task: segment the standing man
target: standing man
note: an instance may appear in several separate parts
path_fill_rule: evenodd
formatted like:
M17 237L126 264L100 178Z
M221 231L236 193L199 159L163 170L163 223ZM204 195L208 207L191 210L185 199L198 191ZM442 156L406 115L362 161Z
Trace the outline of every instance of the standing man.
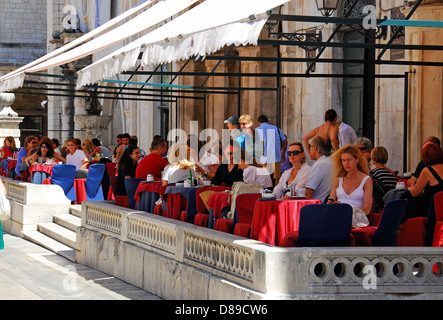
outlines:
M261 115L258 119L260 126L256 128L257 133L258 132L260 139L264 144L263 157L260 159L262 163L267 163L267 168L274 180L277 185L281 176L281 163L285 161L285 155L287 147L287 141L286 136L282 133L281 129L276 126L272 125L268 123L268 119L265 115Z
M346 145L350 144L353 145L357 139L357 136L354 129L346 123L342 122L341 118L337 115L336 121L336 125L340 126L339 127L338 135L339 143L339 148L341 148Z
M241 129L240 131L240 126L238 117L234 116L232 116L223 122L227 125L227 126L230 131L231 136L233 140L236 140L242 133Z
M321 134L315 136L310 143L310 158L316 161L312 167L310 173L306 186L306 198L311 199L319 199L324 203L331 191L333 179L333 163L329 156L331 152L332 146L330 139L327 135Z

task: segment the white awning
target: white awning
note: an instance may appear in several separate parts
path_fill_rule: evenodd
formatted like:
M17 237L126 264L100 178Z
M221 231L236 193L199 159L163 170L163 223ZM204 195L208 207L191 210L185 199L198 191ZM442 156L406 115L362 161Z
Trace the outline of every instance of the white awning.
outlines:
M96 83L101 80L112 77L123 72L136 67L141 51L145 50L141 62L142 66L148 66L186 59L193 57L203 57L219 50L226 45L256 45L261 31L268 18L268 11L289 1L289 0L207 0L168 23L85 68L78 72L77 88Z
M151 0L129 10L108 22L102 26L90 32L68 44L37 60L0 78L0 92L8 91L22 86L26 73L33 73L44 70L83 58L104 49L123 41L137 34L145 31L166 19L172 17L198 1L199 0ZM126 19L131 19L119 27L115 27ZM150 6L152 7L146 10Z

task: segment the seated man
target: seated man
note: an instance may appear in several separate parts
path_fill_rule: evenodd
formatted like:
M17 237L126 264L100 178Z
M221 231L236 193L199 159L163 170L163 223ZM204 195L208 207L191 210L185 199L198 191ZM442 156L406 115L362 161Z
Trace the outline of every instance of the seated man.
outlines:
M143 158L139 163L136 170L136 178L146 180L148 174L152 174L154 177L154 179L162 179L161 174L165 167L169 164L167 160L163 159L167 152L167 142L162 138L155 138L151 145L151 153Z
M67 149L66 164L71 164L75 166L77 171L76 172L76 178L86 178L88 173L88 170L89 162L88 158L82 150L78 150L75 143L75 139L68 139L67 142Z
M331 191L333 179L333 163L329 156L331 151L332 147L329 137L325 135L317 135L311 140L310 147L310 158L316 161L312 167L310 173L306 186L306 198L311 199L319 199L324 203Z

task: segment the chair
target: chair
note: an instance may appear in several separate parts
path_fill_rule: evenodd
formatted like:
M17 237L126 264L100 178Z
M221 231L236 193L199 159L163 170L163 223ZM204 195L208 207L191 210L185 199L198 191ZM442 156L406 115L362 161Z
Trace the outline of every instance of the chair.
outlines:
M241 237L249 238L252 225L252 219L254 210L254 206L250 204L254 203L262 196L260 192L256 194L241 194L237 196L236 206L234 222L234 235L243 236Z
M76 167L74 165L66 164L60 164L53 167L52 175L50 179L51 184L58 185L62 188L67 198L72 201L76 201L77 200L74 183L76 171Z
M114 163L106 163L105 166L106 164L106 169L108 173L108 174L111 178L111 176L116 176L117 174L116 165L118 164Z
M237 230L237 235L245 237L249 237L250 229L252 226L252 217L256 200L262 196L261 193L253 193L249 194L241 194L237 195L235 207L234 220L223 218L215 220L214 229L217 230L230 233L234 233L236 228ZM240 222L238 215L239 211L241 215L241 225L237 228L237 223ZM237 199L241 201L237 202Z
M433 238L435 230L436 224L436 212L434 207L436 202L434 202L435 196L439 193L435 193L431 198L427 217L420 217L410 218L405 221L401 226L398 235L397 246L432 246L433 242Z
M105 169L106 169L104 164L94 164L90 166L86 180L85 185L86 197L88 201L104 201L104 197L103 190L101 185Z
M353 213L351 205L340 203L335 204L310 204L302 207L300 211L299 230L287 234L284 238L280 246L285 247L314 247L349 246L351 241L352 215Z
M230 190L232 188L227 187L213 186L205 186L207 187L202 187L197 190L196 193L196 208L197 212L194 218L194 225L200 226L203 227L208 227L209 221L209 211L207 207L201 197L201 193L209 191L216 192L222 192L226 190Z
M128 196L126 195L117 195L117 187L118 177L116 176L110 176L111 189L114 195L115 199L115 205L127 208L129 208Z
M163 216L164 214L162 206L162 203L155 205L153 213L154 215ZM163 202L163 197L166 191L166 187L167 189L168 185L163 185L165 186L161 186L160 191L160 197L162 200Z
M136 201L134 197L138 186L141 181L143 181L142 179L132 178L128 178L130 179L125 179L125 187L127 195L129 206L129 208L133 209L137 209L135 207Z
M443 247L443 191L434 195L434 200L433 205L434 203L435 217L435 224L434 231L432 237L432 246L437 247Z
M397 233L405 212L407 201L406 199L396 199L388 202L384 207L378 227L372 226L351 230L354 237L356 246L396 246L397 242Z

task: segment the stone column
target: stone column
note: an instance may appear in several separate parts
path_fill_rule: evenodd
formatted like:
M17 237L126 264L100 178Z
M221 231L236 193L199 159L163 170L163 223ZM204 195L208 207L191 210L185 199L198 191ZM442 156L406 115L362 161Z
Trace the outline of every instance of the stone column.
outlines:
M20 131L19 126L22 122L24 118L22 117L18 117L18 115L11 107L15 100L15 95L11 93L0 93L0 106L4 106L3 109L0 113L0 143L3 143L4 138L11 136L15 138L17 148L21 147L20 146Z

